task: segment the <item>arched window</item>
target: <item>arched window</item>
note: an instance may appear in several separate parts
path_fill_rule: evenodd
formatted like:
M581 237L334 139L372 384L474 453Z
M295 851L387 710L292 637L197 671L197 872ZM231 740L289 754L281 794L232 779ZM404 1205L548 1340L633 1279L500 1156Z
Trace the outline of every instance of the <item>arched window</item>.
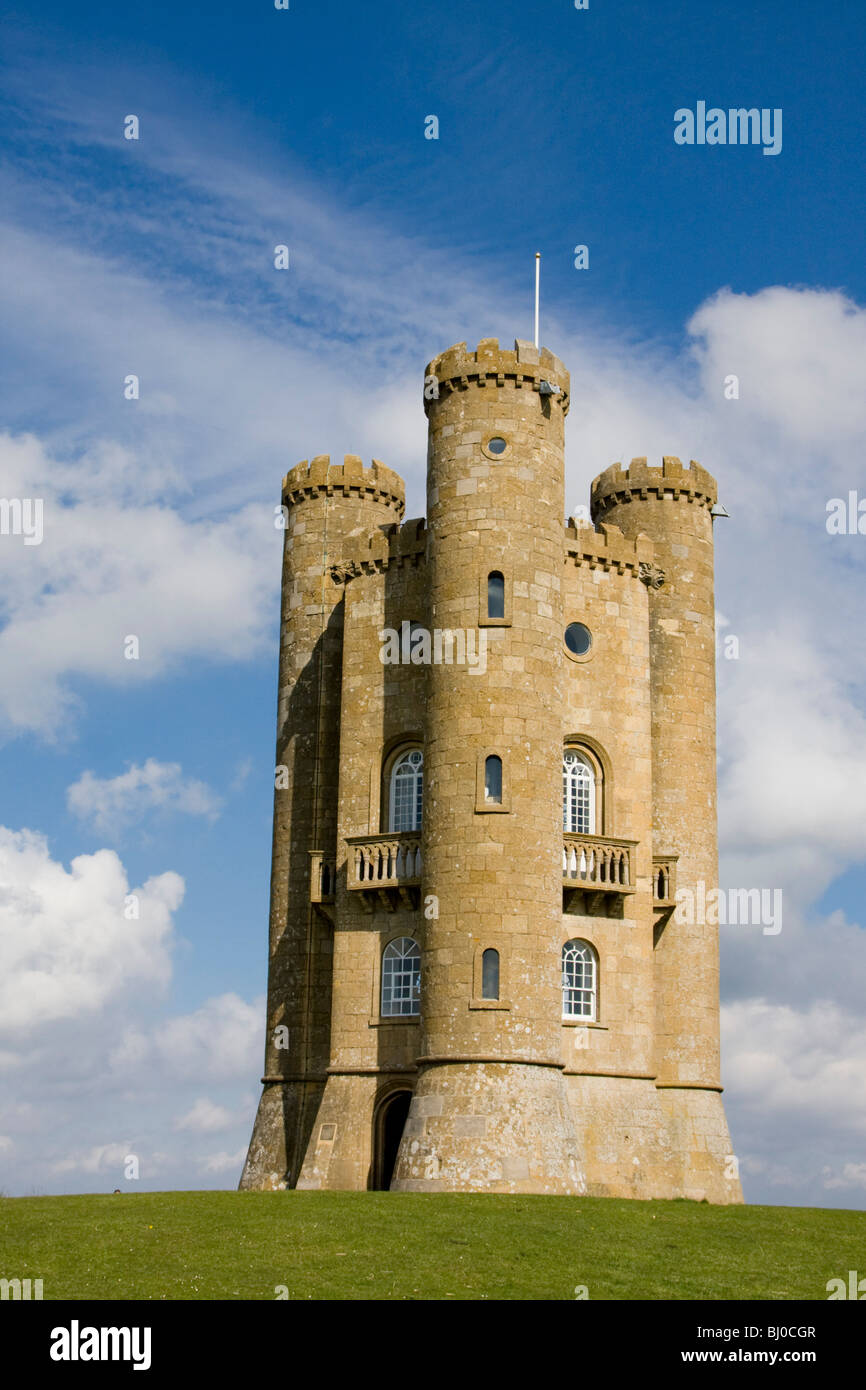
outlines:
M418 1016L420 1009L420 964L421 954L418 942L409 937L402 937L390 942L386 947L382 957L381 1016Z
M482 957L482 1000L498 1000L500 985L499 981L500 967L499 951L493 948L484 949Z
M598 971L596 953L588 942L573 938L562 947L562 1007L563 1017L595 1021L597 1016Z
M501 803L502 799L502 759L496 755L488 755L485 761L485 801Z
M594 769L588 758L574 749L566 749L563 756L563 829L565 833L580 834L596 834L596 782Z
M505 619L505 583L503 574L497 570L488 574L487 617L493 619Z
M423 787L423 756L420 749L415 748L405 752L395 760L390 779L389 810L389 832L419 831L421 827Z

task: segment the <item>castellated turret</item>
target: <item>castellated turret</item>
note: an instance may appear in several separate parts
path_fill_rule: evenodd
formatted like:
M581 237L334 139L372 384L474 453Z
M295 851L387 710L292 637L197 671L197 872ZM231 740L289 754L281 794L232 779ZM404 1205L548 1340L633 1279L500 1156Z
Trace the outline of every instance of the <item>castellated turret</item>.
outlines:
M321 1099L330 1054L333 934L332 921L318 912L310 873L333 861L337 833L344 594L329 568L352 536L369 537L378 527L398 524L405 508L403 480L377 461L365 468L360 457L346 456L341 466L322 455L293 467L282 483L284 533L270 913L268 1003L263 1093L241 1186L277 1188L295 1184Z
M649 588L653 773L653 845L656 856L676 856L677 884L700 901L717 885L715 618L712 509L718 499L716 480L694 460L687 468L676 457L665 457L661 467L648 467L646 458L633 459L629 468L609 467L592 484L591 513L595 522L615 522L627 537L644 533L652 539L658 570ZM719 1146L729 1144L719 1085L719 977L717 925L700 920L700 914L683 913L662 922L655 948L656 1086L684 1167L685 1187L712 1186ZM682 1139L694 1134L705 1141L693 1146Z
M484 339L473 352L460 343L427 364L423 397L429 425L427 519L402 522L403 481L380 463L314 461L291 470L284 482L285 536L264 1090L241 1186L581 1194L742 1201L719 1093L717 929L675 912L677 889L716 884L712 478L696 464L608 468L592 485L592 523L563 522L563 440L571 382L558 357L519 340L511 351Z

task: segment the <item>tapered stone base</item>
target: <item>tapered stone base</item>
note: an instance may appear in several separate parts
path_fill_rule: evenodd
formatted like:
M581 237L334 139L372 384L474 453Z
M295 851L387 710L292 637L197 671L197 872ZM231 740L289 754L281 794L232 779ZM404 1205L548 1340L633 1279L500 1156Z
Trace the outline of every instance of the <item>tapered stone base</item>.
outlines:
M666 1198L683 1194L672 1187L672 1160L665 1119L653 1079L570 1074L564 1077L579 1144L584 1159L588 1196L641 1199Z
M734 1156L720 1092L711 1090L660 1087L658 1093L662 1111L667 1120L666 1129L672 1164L672 1177L676 1190L673 1195L719 1204L742 1203L744 1199L738 1174L738 1162Z
M281 1190L295 1186L323 1089L323 1083L294 1081L267 1084L261 1096L239 1190Z
M737 1203L743 1200L719 1091L690 1088L657 1088L653 1079L571 1074L565 1080L580 1150L584 1159L588 1195L614 1198L659 1199L687 1198L716 1203Z
M433 1192L462 1191L517 1193L584 1194L585 1180L560 1069L526 1063L460 1062L428 1065L418 1080L397 1158L391 1190Z
M299 1189L366 1190L371 1184L372 1146L372 1128L377 1096L381 1078L373 1074L363 1075L330 1075L327 1081L304 1158L297 1185Z

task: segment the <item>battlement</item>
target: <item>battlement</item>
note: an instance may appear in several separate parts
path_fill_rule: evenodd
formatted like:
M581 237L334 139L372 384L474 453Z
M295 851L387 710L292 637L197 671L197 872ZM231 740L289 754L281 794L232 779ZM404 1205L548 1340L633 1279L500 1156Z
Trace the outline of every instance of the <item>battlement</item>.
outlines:
M352 492L365 495L371 499L392 504L401 516L405 506L405 487L401 477L375 458L367 468L359 456L345 454L343 464L332 464L329 455L321 455L301 462L291 469L283 479L282 496L284 504L291 505L308 498L339 493L346 495Z
M628 468L616 464L608 468L593 481L591 489L591 511L593 518L603 514L608 507L616 503L629 502L636 497L644 501L651 494L661 498L684 499L688 502L712 508L717 501L718 489L716 481L709 472L693 459L687 466L674 456L664 456L661 467L648 465L645 457L633 458Z
M427 546L426 522L424 518L413 518L399 525L378 528L370 535L349 537L343 547L341 559L330 566L332 576L336 582L344 582L363 573L382 572L391 566L410 565L416 566L426 560Z
M491 384L502 387L508 380L518 388L526 387L537 391L544 380L554 387L565 414L569 409L570 375L561 360L547 348L537 348L527 341L515 340L513 350L500 349L498 339L491 338L480 341L475 351L468 350L465 342L454 345L428 363L424 377L436 376L440 394L467 388L471 380L481 388ZM425 388L425 409L428 413L435 399L429 399Z
M585 565L592 569L599 568L642 579L646 583L655 582L661 573L654 563L654 547L652 541L642 533L633 539L627 538L618 526L600 523L596 529L588 523L578 524L570 517L565 530L566 556L577 566Z

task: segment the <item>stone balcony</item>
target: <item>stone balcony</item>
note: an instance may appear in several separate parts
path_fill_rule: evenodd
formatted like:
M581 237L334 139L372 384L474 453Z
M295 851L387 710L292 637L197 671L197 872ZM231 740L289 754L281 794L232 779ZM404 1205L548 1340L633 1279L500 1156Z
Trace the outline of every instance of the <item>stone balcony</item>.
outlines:
M590 901L590 911L600 909L606 899L617 897L622 898L635 892L633 865L633 854L637 841L579 834L563 834L562 875L564 906L568 905L575 892L598 895L594 903Z
M416 909L420 903L422 867L420 831L348 837L347 889L359 895L368 912L379 906L394 912L400 905ZM618 838L564 833L562 857L563 907L567 906L576 892L597 896L586 901L590 911L611 911L613 903L635 893L634 852L637 842ZM653 908L660 913L675 906L677 855L653 856ZM311 902L318 904L334 903L335 863L318 852L311 854Z
M366 909L372 911L378 904L393 912L401 905L415 908L419 905L421 886L421 831L351 837L347 838L348 853L347 884L349 891L359 893Z

